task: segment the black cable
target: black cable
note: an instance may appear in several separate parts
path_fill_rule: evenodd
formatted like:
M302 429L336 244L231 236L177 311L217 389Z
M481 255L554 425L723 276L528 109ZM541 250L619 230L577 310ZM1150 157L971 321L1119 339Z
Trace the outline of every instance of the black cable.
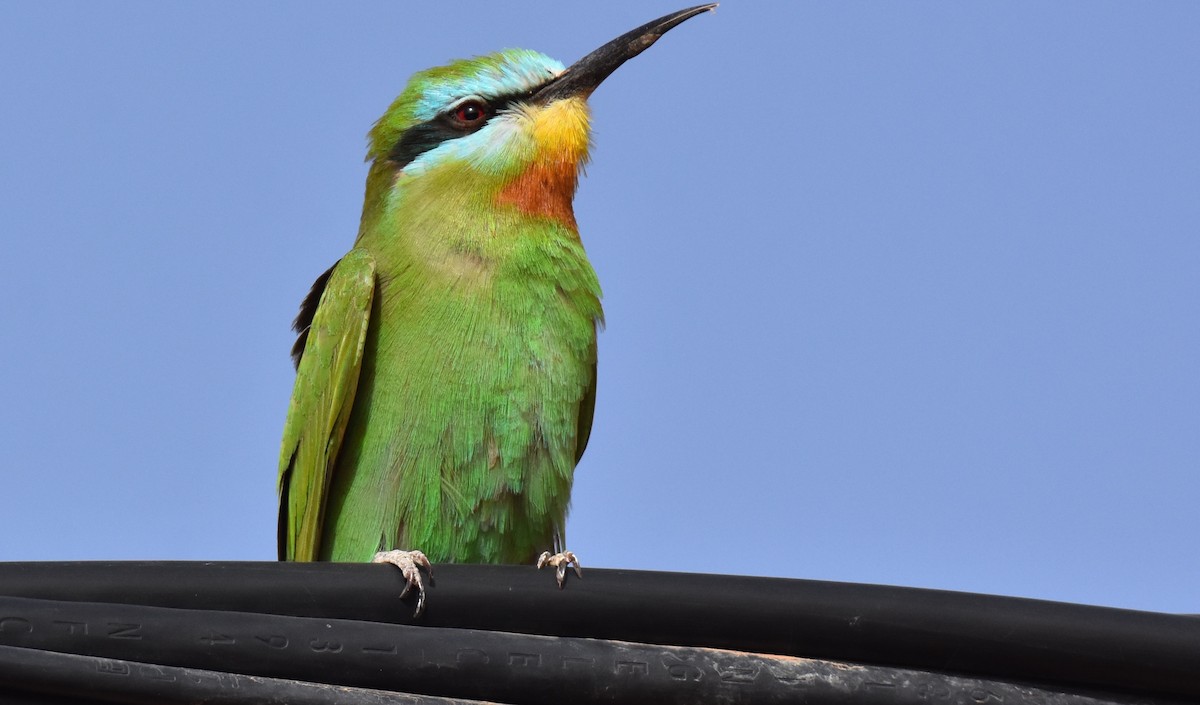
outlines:
M1114 690L1140 695L1200 700L1200 620L1191 617L952 592L799 580L589 569L582 580L570 579L565 590L557 590L550 575L524 566L437 565L426 612L416 623L431 627L450 627L720 648L952 672L1010 681L1052 684L1057 688ZM127 563L0 563L0 594L406 623L411 622L412 599L396 600L402 586L398 573L389 566L338 564L131 562Z
M309 680L354 687L542 705L565 702L582 703L824 703L831 705L922 705L935 695L940 702L967 703L986 701L1035 705L1102 705L1135 702L1130 698L1063 693L1019 684L927 672L722 650L448 628L418 627L359 621L6 597L0 597L0 643L29 650L83 654L95 657L293 680ZM153 694L155 667L148 666L141 693ZM56 671L49 670L40 684L55 683ZM174 680L166 694L178 698ZM213 695L238 695L226 687ZM79 691L56 689L55 694L68 695ZM273 701L289 702L282 692Z
M81 698L67 697L21 690L6 689L0 689L0 705L108 705L105 701L87 698Z
M11 702L45 705L62 702L83 703L154 703L160 705L182 705L202 702L208 705L236 705L250 703L261 705L328 705L335 702L341 705L486 705L479 701L454 699L252 676L236 673L166 666L120 659L101 658L0 645L0 685L8 689L0 698L0 705Z

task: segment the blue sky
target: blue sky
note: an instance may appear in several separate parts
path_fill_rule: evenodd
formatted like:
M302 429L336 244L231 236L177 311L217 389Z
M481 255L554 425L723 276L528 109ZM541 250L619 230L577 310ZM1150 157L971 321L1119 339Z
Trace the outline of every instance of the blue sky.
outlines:
M921 586L1171 611L1200 611L1200 146L1200 3L751 3L734 0L684 25L615 74L593 97L595 150L575 206L583 237L604 285L608 327L600 339L600 386L594 434L576 480L568 542L588 566L717 572ZM362 201L364 134L416 69L516 45L543 51L568 63L612 37L681 5L656 1L635 4L471 3L455 5L228 3L0 3L0 219L5 267L0 282L0 443L4 449L0 560L137 559L274 559L276 454L292 380L289 323L313 279L352 245Z

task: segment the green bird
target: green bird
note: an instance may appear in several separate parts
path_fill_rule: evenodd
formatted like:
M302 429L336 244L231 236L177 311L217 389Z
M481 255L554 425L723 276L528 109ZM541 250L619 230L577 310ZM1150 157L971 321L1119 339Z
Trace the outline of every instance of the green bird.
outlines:
M716 5L704 5L665 15L606 44L569 67L532 50L509 50L418 72L370 131L364 208L354 248L316 280L293 325L299 335L292 352L297 372L283 437L278 476L280 559L394 562L418 593L418 614L425 603L420 570L432 562L537 563L555 566L560 588L568 565L579 563L563 542L574 469L588 443L595 401L598 326L602 324L601 289L578 234L572 201L590 141L588 96L617 67L650 46L666 31Z

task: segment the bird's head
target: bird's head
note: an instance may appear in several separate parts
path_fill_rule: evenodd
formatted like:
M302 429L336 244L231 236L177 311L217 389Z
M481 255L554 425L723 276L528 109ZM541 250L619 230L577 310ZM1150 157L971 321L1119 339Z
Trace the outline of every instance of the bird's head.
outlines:
M549 218L574 227L572 203L580 169L588 158L590 132L587 99L595 88L624 62L646 49L668 30L715 5L704 5L673 13L627 33L597 49L569 67L538 52L512 49L418 72L369 133L368 159L371 163L363 225L404 194L427 187L435 190L438 198L465 207L491 206L514 208L529 216ZM481 197L488 203L470 202Z

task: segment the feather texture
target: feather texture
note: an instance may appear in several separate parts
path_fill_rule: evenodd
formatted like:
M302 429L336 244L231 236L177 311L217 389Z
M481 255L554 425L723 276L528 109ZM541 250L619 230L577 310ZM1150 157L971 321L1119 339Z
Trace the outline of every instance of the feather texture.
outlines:
M506 52L419 74L372 131L368 180L362 222L354 250L332 269L322 295L314 286L296 325L309 321L280 462L280 556L288 560L369 560L378 549L421 548L434 562L527 562L562 545L574 469L590 435L596 380L596 332L602 318L599 284L577 234L571 202L588 146L587 107L583 100L538 107L520 99L562 71L561 64L531 52ZM431 138L430 120L447 120L446 111L470 95L505 106L477 130ZM410 129L426 129L414 147L395 150ZM360 334L362 354L355 358L348 343ZM327 453L310 450L326 441ZM317 296L315 315L305 314Z

